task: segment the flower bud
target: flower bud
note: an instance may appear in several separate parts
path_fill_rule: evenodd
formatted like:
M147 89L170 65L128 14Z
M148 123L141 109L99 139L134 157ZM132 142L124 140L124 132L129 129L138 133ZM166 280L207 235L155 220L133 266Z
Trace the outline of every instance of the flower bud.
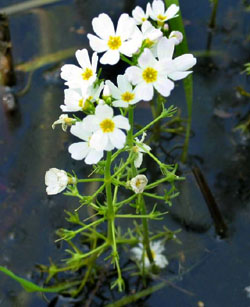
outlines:
M174 39L175 43L175 45L177 45L181 43L183 39L183 34L179 31L172 31L169 36L169 39Z
M147 185L148 181L147 177L144 175L137 175L137 176L131 179L130 184L130 185L132 189L136 194L141 193L143 192L146 185Z
M68 117L68 115L67 114L64 114L60 115L59 119L52 124L52 129L55 129L55 127L57 124L61 124L62 126L62 130L65 131L67 130L68 126L72 126L76 121L75 119Z
M45 185L47 186L46 191L48 195L54 195L59 193L63 191L67 186L69 182L69 179L67 175L66 171L57 169L58 168L52 168L48 170L45 175Z

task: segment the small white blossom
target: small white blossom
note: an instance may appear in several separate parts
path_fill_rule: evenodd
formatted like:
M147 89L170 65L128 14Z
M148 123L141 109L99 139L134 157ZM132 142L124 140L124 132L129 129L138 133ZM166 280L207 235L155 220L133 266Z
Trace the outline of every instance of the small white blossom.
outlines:
M169 96L171 91L174 87L174 83L170 80L167 77L166 71L161 59L159 60L156 59L150 49L146 48L140 56L138 60L138 66L132 66L126 69L125 74L130 82L135 86L135 94L143 100L148 101L152 100L154 93L154 87L162 96L166 97Z
M47 186L46 191L48 195L54 195L59 193L63 191L67 186L69 182L69 179L66 172L64 170L60 170L56 168L52 168L48 170L45 175L45 185Z
M177 45L181 43L183 39L183 34L179 31L172 31L169 36L169 39L174 39L175 41L175 45Z
M109 87L110 88L112 97L116 100L111 104L115 107L122 107L126 108L130 105L136 104L140 99L137 96L131 84L127 79L128 78L124 75L118 75L117 80L118 87L116 87L110 80L106 81L106 83Z
M97 100L99 97L104 85L101 82L101 85L95 87L92 85L88 87L83 87L80 89L71 89L71 88L64 90L64 94L65 96L64 100L64 104L59 107L61 108L63 112L74 112L81 111L88 108L88 103Z
M136 6L134 10L132 11L132 15L137 25L141 25L142 24L147 20L148 20L150 11L150 3L148 3L146 8L146 12L144 12L144 11L140 6Z
M142 148L137 145L133 146L133 150L137 155L135 160L134 161L134 166L139 169L143 161L143 153L144 153L151 150L151 147L143 143L144 140L146 136L146 133L144 132L140 141L138 138L135 138L135 141L144 147Z
M69 119L68 114L63 114L61 115L60 115L59 119L55 121L52 125L52 129L55 129L55 126L59 124L63 125L62 126L62 130L66 132L68 127L71 126L72 126L73 122L74 124L76 120L72 118L70 118Z
M103 156L103 151L98 151L93 148L90 147L90 141L92 134L87 128L86 125L83 120L82 122L78 122L73 126L71 127L70 132L74 135L83 140L85 141L83 142L79 142L71 144L68 149L70 153L72 158L76 160L80 160L84 159L85 163L88 164L95 164L101 160Z
M162 253L165 249L162 241L157 241L153 242L150 242L150 247L152 255L154 262L157 267L162 268L166 267L168 265L168 261L167 259ZM139 247L135 247L131 249L131 258L132 260L141 264L143 260L143 254L144 256L144 263L146 268L150 268L150 262L147 256L147 254L145 250L143 253L143 245L139 242Z
M115 148L119 149L123 148L126 142L126 135L121 129L129 130L130 128L128 119L120 115L114 116L113 108L107 105L99 104L96 108L95 115L89 115L83 120L88 130L93 133L93 134L90 140L90 147L95 149L98 151L106 150L109 151Z
M197 61L195 57L191 54L184 54L174 59L172 59L174 53L175 41L172 39L168 39L164 37L159 40L159 41L157 45L157 55L159 60L162 64L162 68L165 72L168 78L172 79L174 81L180 80L186 77L190 74L193 72L191 71L187 71L195 65Z
M165 5L163 1L159 0L154 0L151 7L150 12L150 17L154 20L158 22L159 24L163 24L167 21L178 16L177 14L179 10L179 7L174 4L170 5L166 11L165 9Z
M109 16L103 13L92 20L93 29L97 36L88 33L88 37L90 44L91 48L98 53L105 52L99 61L103 64L107 64L114 65L119 61L120 57L120 53L130 57L136 52L141 45L142 40L140 31L136 26L135 21L127 14L122 14L118 21L117 29L115 31L113 23Z
M148 182L148 180L146 176L144 175L137 175L137 176L131 179L130 181L130 185L132 189L136 194L141 193L143 192Z
M141 29L142 33L143 41L144 39L146 43L148 48L152 47L162 36L163 34L161 30L154 27L149 21L145 21L142 25Z
M78 66L71 64L67 64L61 67L61 78L68 81L64 83L71 88L79 88L93 84L97 77L96 72L98 60L97 52L92 55L92 62L90 62L90 60L87 49L83 49L81 50L77 50L75 54L75 55L80 66L79 68Z

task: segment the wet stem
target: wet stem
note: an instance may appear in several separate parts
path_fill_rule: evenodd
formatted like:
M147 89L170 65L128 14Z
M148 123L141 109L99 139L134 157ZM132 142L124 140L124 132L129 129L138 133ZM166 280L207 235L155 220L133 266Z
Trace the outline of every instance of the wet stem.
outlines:
M148 226L148 219L146 218L142 218L143 232L143 236L144 236L143 240L143 244L147 254L147 256L151 264L154 262L152 254L150 247L149 235ZM128 144L132 151L133 143L133 136L134 116L134 108L130 106L129 109L129 123L131 128L128 133ZM142 215L146 215L147 213L144 200L142 194L138 194L138 196L136 202L136 207L141 209L140 210ZM132 173L133 177L137 175L137 171L134 165L134 161L132 159L131 165Z
M108 150L107 154L105 170L105 183L107 202L107 206L108 232L108 241L109 243L112 247L113 251L112 255L115 262L116 267L118 276L118 283L119 291L122 291L122 279L121 270L119 264L119 255L117 249L116 237L115 230L115 215L113 201L111 182L112 182L111 172L112 152Z

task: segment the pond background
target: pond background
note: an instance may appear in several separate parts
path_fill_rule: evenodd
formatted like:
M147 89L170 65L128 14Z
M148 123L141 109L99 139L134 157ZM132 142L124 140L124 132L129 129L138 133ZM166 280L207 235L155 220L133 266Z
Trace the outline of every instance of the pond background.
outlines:
M220 307L241 307L250 306L250 300L243 289L250 284L250 243L249 239L250 221L250 139L232 130L249 111L249 99L239 94L236 89L237 85L249 91L249 77L242 73L244 63L250 62L249 25L250 3L246 0L219 0L216 29L212 32L211 57L200 56L194 70L194 87L193 136L190 141L190 157L201 169L214 195L229 229L227 239L221 239L216 236L214 227L205 203L191 175L181 190L181 198L175 205L181 206L182 210L171 213L163 223L173 230L183 228L178 238L183 242L180 246L170 243L165 252L171 264L162 272L161 277L175 276L184 268L191 270L181 278L174 281L175 285L188 291L188 293L173 287L166 287L150 296L141 306L155 306L182 307L197 306L198 301L204 302L205 306ZM44 175L47 169L55 167L70 171L74 170L82 177L91 171L81 162L73 161L67 151L67 147L75 140L73 136L64 133L58 128L53 131L50 126L60 115L60 106L63 102L63 83L59 76L59 68L65 62L72 64L75 60L73 56L57 65L44 66L34 72L30 89L26 94L18 98L18 111L12 116L5 113L2 105L0 105L0 150L1 154L0 175L0 264L6 266L20 276L36 281L39 275L35 269L35 264L48 264L49 257L56 261L62 258L63 249L54 244L56 229L66 225L64 209L73 210L77 205L76 201L62 195L48 197L45 192ZM50 53L70 48L88 48L87 33L92 32L91 23L92 18L103 12L108 13L115 22L123 11L129 12L137 5L144 7L148 1L104 1L96 0L74 1L68 0L11 15L9 19L13 48L13 56L16 65ZM209 32L207 26L210 16L211 8L208 0L180 0L190 51L202 55L207 46ZM48 306L39 294L27 294L18 284L1 274L0 283L0 306L37 307ZM177 105L182 111L182 116L186 116L186 109L182 85L179 81L167 103ZM150 111L145 101L138 104L135 117L137 122L143 124L150 120ZM19 72L16 92L20 91L27 82L27 74ZM1 0L0 8L19 3L23 1ZM111 78L116 68L105 68L104 73ZM71 306L60 301L57 306ZM183 142L183 138L175 138L177 143ZM88 191L92 187L82 187ZM167 150L168 143L163 143Z

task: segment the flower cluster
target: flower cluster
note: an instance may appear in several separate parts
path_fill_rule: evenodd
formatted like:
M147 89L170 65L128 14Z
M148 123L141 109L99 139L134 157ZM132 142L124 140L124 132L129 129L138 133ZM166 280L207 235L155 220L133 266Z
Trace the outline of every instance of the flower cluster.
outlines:
M81 140L70 145L68 150L72 158L76 160L83 160L87 164L96 164L106 156L105 152L110 152L115 149L129 152L133 158L132 163L135 173L132 178L128 176L129 186L139 198L148 182L144 174L137 175L137 169L141 167L144 154L151 154L151 148L144 143L146 135L145 131L141 132L142 138L138 139L139 133L133 138L133 124L127 116L129 110L133 109L135 105L141 101L151 101L156 93L163 97L168 97L175 86L174 82L182 79L192 73L191 68L197 63L192 54L184 54L174 58L175 46L181 43L183 38L182 32L174 31L170 32L167 21L178 16L179 7L173 4L166 9L163 0L154 0L152 4L148 3L145 11L138 5L132 12L132 17L127 14L122 14L119 19L117 25L114 25L110 17L103 13L93 19L92 24L94 34L88 34L89 44L93 51L92 56L87 49L77 50L75 54L78 65L66 64L61 69L61 77L66 84L64 103L60 107L62 111L68 113L60 115L59 119L55 121L52 127L60 123L64 132L70 126L70 133ZM52 168L46 174L45 180L48 194L56 194L62 191L72 182L65 171ZM116 84L108 80L101 79L99 68L100 64L116 65L121 60L129 64L124 73L117 76ZM155 254L163 252L163 247L158 244L151 246L157 264L160 268L167 264L167 260L162 256L156 257ZM138 260L142 254L139 248L134 248L134 258ZM68 117L69 112L78 112L76 116Z

